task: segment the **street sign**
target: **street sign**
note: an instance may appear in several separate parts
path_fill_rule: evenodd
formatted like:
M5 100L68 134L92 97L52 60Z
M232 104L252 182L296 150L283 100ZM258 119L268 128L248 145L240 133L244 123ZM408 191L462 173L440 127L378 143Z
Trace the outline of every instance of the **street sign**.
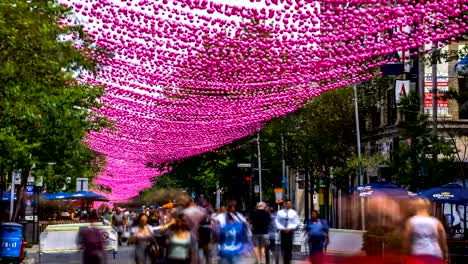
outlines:
M283 188L275 188L274 193L275 191L275 197L276 203L280 203L283 202Z
M28 184L34 184L35 180L35 177L33 176L28 176L27 181Z
M286 189L288 185L288 178L287 177L283 177L282 180L282 188Z
M395 83L395 99L397 104L400 103L402 97L406 97L409 94L410 90L410 80L396 80Z
M19 185L21 184L21 170L17 170L19 171L13 171L14 183L14 184Z
M89 179L87 178L77 178L76 181L76 189L77 193L79 191L88 191L88 183Z
M255 185L254 190L255 193L259 193L260 191L260 186L259 185Z
M238 163L237 166L239 168L251 168L252 164L250 163Z
M34 185L30 184L29 184L27 185L26 186L26 195L33 195L34 193Z

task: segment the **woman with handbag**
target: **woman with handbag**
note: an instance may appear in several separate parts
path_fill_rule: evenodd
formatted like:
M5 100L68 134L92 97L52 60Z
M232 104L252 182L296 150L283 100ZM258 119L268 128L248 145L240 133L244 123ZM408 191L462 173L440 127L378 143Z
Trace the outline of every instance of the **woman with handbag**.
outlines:
M158 252L157 245L156 241L154 237L152 227L147 224L148 217L145 213L141 213L135 221L135 225L132 229L130 240L135 246L135 264L146 264L148 259L152 260Z

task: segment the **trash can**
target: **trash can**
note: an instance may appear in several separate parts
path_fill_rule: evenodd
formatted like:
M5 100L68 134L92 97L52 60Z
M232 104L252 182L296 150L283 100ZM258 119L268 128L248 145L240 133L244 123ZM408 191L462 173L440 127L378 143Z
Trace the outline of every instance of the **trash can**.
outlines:
M20 224L10 222L12 223L2 223L0 226L0 258L19 258L21 253L21 249L23 240L23 226Z

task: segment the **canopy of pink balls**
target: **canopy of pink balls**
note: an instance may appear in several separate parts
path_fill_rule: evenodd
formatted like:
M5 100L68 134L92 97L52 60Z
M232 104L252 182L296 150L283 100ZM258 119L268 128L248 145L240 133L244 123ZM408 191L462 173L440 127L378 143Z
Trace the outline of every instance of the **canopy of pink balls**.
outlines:
M105 105L99 112L116 122L115 129L91 134L87 140L93 149L107 156L106 170L98 178L95 183L112 189L111 200L121 200L137 195L139 190L152 186L150 179L168 171L147 168L145 164L172 161L210 151L260 130L264 122L296 110L308 100L328 90L342 87L371 78L375 69L387 62L388 55L424 46L429 49L434 42L444 45L466 32L467 0L420 0L416 1L354 0L315 1L309 0L160 0L69 0L61 2L72 7L77 15L64 23L81 23L97 45L113 53L112 58L103 60L104 67L97 77L88 77L83 81L105 85L106 93L102 99ZM411 26L411 31L398 30L406 26Z

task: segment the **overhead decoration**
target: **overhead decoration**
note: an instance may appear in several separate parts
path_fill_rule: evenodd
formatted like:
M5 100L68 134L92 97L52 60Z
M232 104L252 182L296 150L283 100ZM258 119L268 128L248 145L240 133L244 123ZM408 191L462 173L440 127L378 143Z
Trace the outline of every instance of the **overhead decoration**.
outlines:
M307 0L111 0L70 0L61 2L71 7L78 14L63 23L82 24L97 46L106 49L113 56L103 61L102 71L96 77L83 73L81 81L105 85L106 93L102 99L106 106L98 111L116 122L115 128L88 135L88 142L92 148L108 157L107 169L95 182L112 189L111 200L126 199L151 185L150 179L165 172L145 167L147 163L159 163L176 160L213 150L259 130L264 122L296 110L306 101L326 91L370 79L381 64L389 63L388 56L401 51L411 51L410 56L416 55L416 48L426 45L429 50L433 42L442 46L465 33L468 7L466 0L415 0L411 1L357 0L313 1Z

